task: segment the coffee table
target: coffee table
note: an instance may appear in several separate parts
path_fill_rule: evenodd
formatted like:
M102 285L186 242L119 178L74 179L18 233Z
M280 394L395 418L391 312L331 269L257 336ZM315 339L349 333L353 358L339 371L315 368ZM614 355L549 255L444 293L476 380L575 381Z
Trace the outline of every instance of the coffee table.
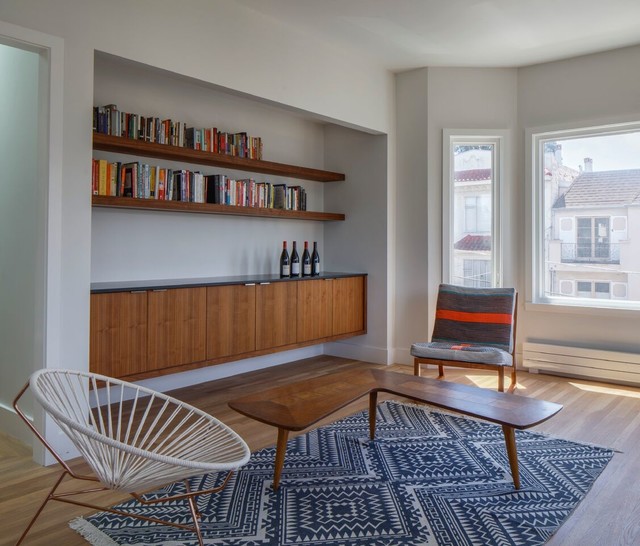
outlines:
M230 401L229 406L243 415L278 428L273 486L274 490L278 489L286 452L288 438L291 431L302 431L365 395L369 395L369 430L371 440L375 437L377 394L383 392L401 396L451 411L501 425L515 488L519 489L520 485L515 434L515 429L527 429L545 421L562 409L562 405L551 402L461 384L396 372L372 369L364 370L353 370L325 375L268 389Z

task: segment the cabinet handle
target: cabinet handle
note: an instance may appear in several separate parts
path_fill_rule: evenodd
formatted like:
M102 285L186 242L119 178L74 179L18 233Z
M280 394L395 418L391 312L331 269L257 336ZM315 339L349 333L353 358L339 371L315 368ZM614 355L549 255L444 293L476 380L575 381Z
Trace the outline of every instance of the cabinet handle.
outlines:
M245 283L244 286L254 286L257 284L255 283Z
M151 291L156 292L165 292L168 290L166 289L154 289Z
M132 294L142 294L146 293L146 290L133 290L129 292Z
M269 285L272 283L268 282L261 282L260 285Z

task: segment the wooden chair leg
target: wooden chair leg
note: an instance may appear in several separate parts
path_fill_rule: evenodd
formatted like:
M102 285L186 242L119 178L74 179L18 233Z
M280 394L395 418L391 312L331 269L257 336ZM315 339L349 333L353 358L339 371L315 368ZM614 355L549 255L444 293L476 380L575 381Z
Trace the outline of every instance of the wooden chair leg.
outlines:
M421 375L421 364L418 358L414 358L414 375L420 377Z
M439 374L437 378L439 379L443 379L444 377L444 366L442 365L438 365Z
M517 386L516 369L515 365L512 366L511 375L511 382L510 386L508 390L509 393L513 393L515 390Z
M498 391L500 392L504 392L504 367L501 366L498 370Z

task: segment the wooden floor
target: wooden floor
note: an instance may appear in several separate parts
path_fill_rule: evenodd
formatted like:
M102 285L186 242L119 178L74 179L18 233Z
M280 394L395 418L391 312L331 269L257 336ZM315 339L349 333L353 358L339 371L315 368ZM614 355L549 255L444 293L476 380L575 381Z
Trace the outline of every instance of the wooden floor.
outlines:
M607 446L619 451L583 501L547 545L554 546L622 546L640 545L640 389L519 372L517 394L561 403L565 407L558 415L532 430L545 432L567 439ZM358 368L381 367L367 363L325 356L314 358L178 390L173 392L176 397L199 407L224 421L244 437L252 450L275 444L276 434L275 429L248 419L228 408L227 401L264 388L340 370ZM57 467L42 468L31 461L30 449L17 442L0 434L0 545L14 544L58 474ZM49 503L24 543L28 546L70 546L87 544L84 540L68 528L67 522L74 517L91 511L60 503ZM495 388L497 384L496 374L472 370L451 369L446 371L449 379L486 388ZM368 401L366 397L335 414L332 420L366 408ZM101 492L92 498L99 503L111 504L125 499L123 495ZM389 368L411 374L411 367L396 365ZM436 375L436 370L425 370L424 375Z

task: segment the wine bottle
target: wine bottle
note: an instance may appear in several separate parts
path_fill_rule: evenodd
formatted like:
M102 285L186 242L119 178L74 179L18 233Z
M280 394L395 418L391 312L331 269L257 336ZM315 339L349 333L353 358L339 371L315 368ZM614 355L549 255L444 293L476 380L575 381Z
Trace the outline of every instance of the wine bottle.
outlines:
M304 248L302 260L302 276L305 277L311 276L312 271L311 262L311 258L308 249L308 243L306 240L304 243Z
M280 258L280 277L283 278L290 277L290 258L287 249L287 245L286 241L283 241L283 249Z
M312 270L311 273L312 276L319 276L320 272L320 259L319 254L317 248L317 242L314 242L313 251L311 259Z
M293 241L293 246L291 256L291 277L300 277L300 259L296 247L296 241Z

